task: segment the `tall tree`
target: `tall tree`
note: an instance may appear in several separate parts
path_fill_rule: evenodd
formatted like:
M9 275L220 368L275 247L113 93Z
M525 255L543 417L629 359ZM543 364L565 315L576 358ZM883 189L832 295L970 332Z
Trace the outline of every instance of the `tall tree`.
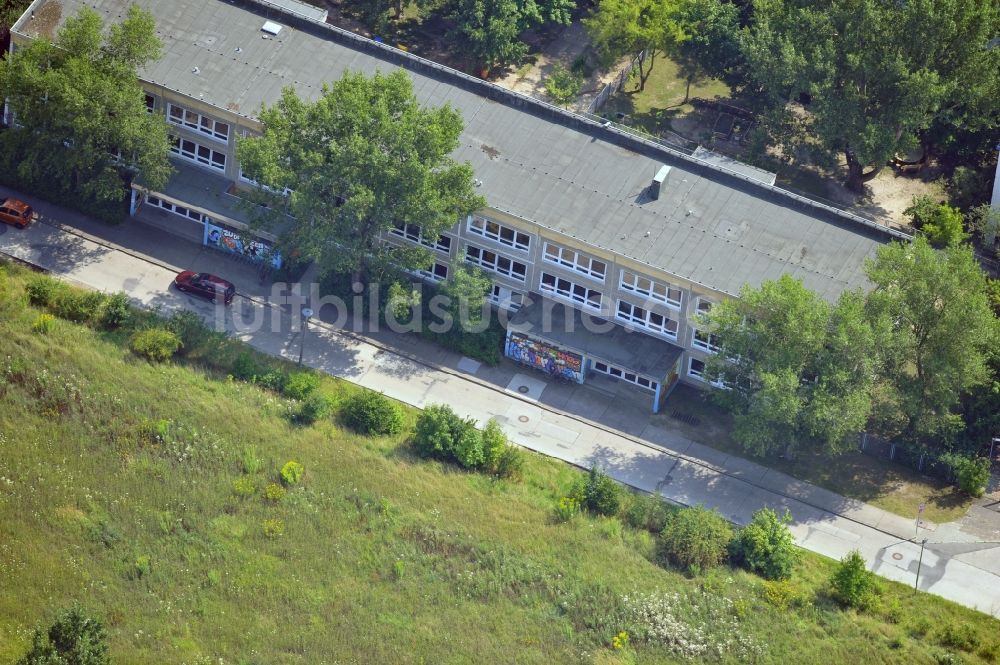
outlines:
M684 37L677 22L678 0L600 0L597 9L591 17L583 20L591 40L605 61L612 61L627 55L637 57L645 51L645 57L639 61L639 89L643 91L657 54L671 46Z
M963 425L955 410L962 394L991 380L989 361L1000 338L1000 323L991 308L985 276L968 245L953 246L940 250L934 250L925 238L918 237L910 244L894 243L881 248L876 258L867 265L867 273L876 288L868 297L867 314L879 336L878 355L880 373L890 385L885 402L899 411L900 428L897 434L908 440L949 442Z
M477 67L491 69L515 63L526 55L529 46L520 40L521 33L530 27L547 24L568 25L572 19L572 13L576 6L574 0L452 0L449 15L455 26L449 35L453 48L460 57L472 56Z
M682 35L671 50L671 55L677 62L686 81L685 103L689 100L691 83L705 76L717 78L733 83L736 72L743 70L743 60L739 42L739 11L737 6L725 0L681 0L676 16L676 21Z
M8 163L16 166L19 177L35 182L45 182L97 200L121 200L125 184L140 172L145 183L155 188L165 185L170 173L168 134L163 116L146 112L143 92L137 80L137 70L159 54L160 47L151 13L131 5L124 20L114 25L103 35L101 17L86 7L77 16L67 18L54 43L41 36L0 63L0 86L16 119L17 127L0 135L0 143Z
M47 631L36 630L33 636L32 645L28 652L17 661L17 665L107 665L111 662L108 653L105 630L101 622L95 619L85 616L79 608L75 607L62 612Z
M262 135L238 140L237 152L242 168L264 186L257 192L271 203L262 222L275 228L283 248L297 250L306 258L318 261L324 271L353 272L357 280L380 279L390 267L414 270L424 268L432 261L429 251L415 244L397 248L381 240L397 224L419 225L424 239L432 240L462 217L486 204L474 191L472 166L455 162L449 155L456 149L463 124L460 114L449 105L433 109L422 108L416 101L409 76L401 69L387 75L376 73L372 78L346 72L340 80L325 88L314 102L302 101L291 88L285 89L278 103L261 111ZM285 212L296 220L289 225ZM277 194L287 190L287 198Z
M859 192L896 154L914 147L919 133L927 129L941 113L959 107L982 108L1000 75L1000 49L989 49L988 42L1000 32L1000 6L993 0L910 0L890 3L883 0L755 0L753 26L744 34L743 47L754 80L780 106L800 93L808 93L812 99L809 127L826 150L844 155L848 169L847 187Z
M872 333L863 315L863 297L856 293L846 293L833 307L786 274L777 280L763 283L760 288L745 287L739 298L716 304L701 326L712 330L722 350L707 362L707 377L726 386L715 392L714 398L732 411L735 419L734 437L749 451L761 455L777 451L790 454L804 446L816 446L829 453L842 452L853 445L853 437L863 430L871 409L870 388L873 378L871 355Z

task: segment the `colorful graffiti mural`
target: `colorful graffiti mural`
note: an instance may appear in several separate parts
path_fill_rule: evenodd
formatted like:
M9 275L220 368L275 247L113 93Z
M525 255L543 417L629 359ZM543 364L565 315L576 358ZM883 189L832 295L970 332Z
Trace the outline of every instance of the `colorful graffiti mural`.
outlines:
M578 382L581 376L582 368L582 356L562 350L540 341L529 338L519 334L512 334L508 337L507 348L507 355L513 360L551 374L560 374L567 379Z
M261 261L269 259L275 268L280 268L282 264L281 256L271 250L270 246L262 242L254 240L244 244L243 237L237 232L206 221L205 244L216 247L222 250L248 257L252 260Z

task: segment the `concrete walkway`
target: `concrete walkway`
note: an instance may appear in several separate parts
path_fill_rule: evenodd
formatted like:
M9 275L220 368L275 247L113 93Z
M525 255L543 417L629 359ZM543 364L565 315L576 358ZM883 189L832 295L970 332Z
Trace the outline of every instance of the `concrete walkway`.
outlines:
M742 525L762 506L789 510L793 516L792 530L800 546L836 559L857 548L877 574L913 586L920 549L914 522L691 441L663 425L650 422L647 405L609 382L592 387L549 385L542 375L505 363L489 369L411 336L384 332L360 335L330 325L339 312L312 302L322 322L312 325L305 342L304 363L418 407L441 401L482 422L496 417L516 444L588 469L596 463L619 481L684 505L705 504ZM114 228L44 202L32 201L43 218L25 231L0 225L0 251L83 285L106 291L124 291L139 303L169 311L184 308L193 310L264 352L296 359L302 342L298 324L284 308L267 301L268 286L259 284L255 268L154 226L132 222ZM1000 546L988 502L984 504L970 529L944 524L933 531L920 529L919 538L928 538L918 588L1000 617ZM220 308L179 293L169 287L176 272L186 268L216 272L237 284L240 294L231 308ZM157 213L147 221L168 225L174 221ZM12 194L0 187L0 197Z

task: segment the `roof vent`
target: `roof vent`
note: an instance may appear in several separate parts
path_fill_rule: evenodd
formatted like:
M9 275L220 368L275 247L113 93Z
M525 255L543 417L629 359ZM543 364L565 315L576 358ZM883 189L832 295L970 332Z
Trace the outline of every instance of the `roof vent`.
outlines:
M271 21L266 21L261 28L262 31L269 34L276 37L281 30L282 26L281 25Z
M650 197L654 200L658 200L661 190L662 185L666 180L671 169L671 167L666 165L662 165L654 177L650 186Z

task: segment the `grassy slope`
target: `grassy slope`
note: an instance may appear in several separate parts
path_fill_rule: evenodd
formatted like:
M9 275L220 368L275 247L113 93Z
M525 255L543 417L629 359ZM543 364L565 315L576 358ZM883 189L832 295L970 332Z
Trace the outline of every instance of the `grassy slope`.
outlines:
M649 563L652 539L610 520L579 519L567 525L552 522L552 505L577 472L559 463L532 455L524 484L500 482L411 458L399 441L361 438L327 423L303 428L288 424L289 402L263 391L183 366L154 366L132 359L117 337L61 321L49 337L30 332L37 311L9 303L0 309L0 435L0 656L0 662L10 662L25 649L31 627L76 600L106 620L118 663L189 663L476 662L676 662L666 651L635 641L621 653L607 646L621 624L603 616L609 596L657 589L691 595L687 613L720 594L734 599L738 631L764 646L763 662L931 663L937 626L966 624L983 644L994 644L998 626L994 619L894 585L888 593L902 604L900 623L838 610L821 591L832 563L807 554L796 572L796 587L807 600L784 612L761 600L759 579L726 568L694 581ZM306 481L276 506L263 501L262 488L288 458L306 465ZM237 498L231 484L243 475L240 460L248 444L265 460L254 498ZM176 431L171 443L141 443L143 420L170 418ZM264 520L281 520L285 535L270 539L263 532ZM139 576L136 563L149 556L149 571ZM327 388L341 392L352 388L330 381ZM17 288L22 273L16 271L7 288Z

